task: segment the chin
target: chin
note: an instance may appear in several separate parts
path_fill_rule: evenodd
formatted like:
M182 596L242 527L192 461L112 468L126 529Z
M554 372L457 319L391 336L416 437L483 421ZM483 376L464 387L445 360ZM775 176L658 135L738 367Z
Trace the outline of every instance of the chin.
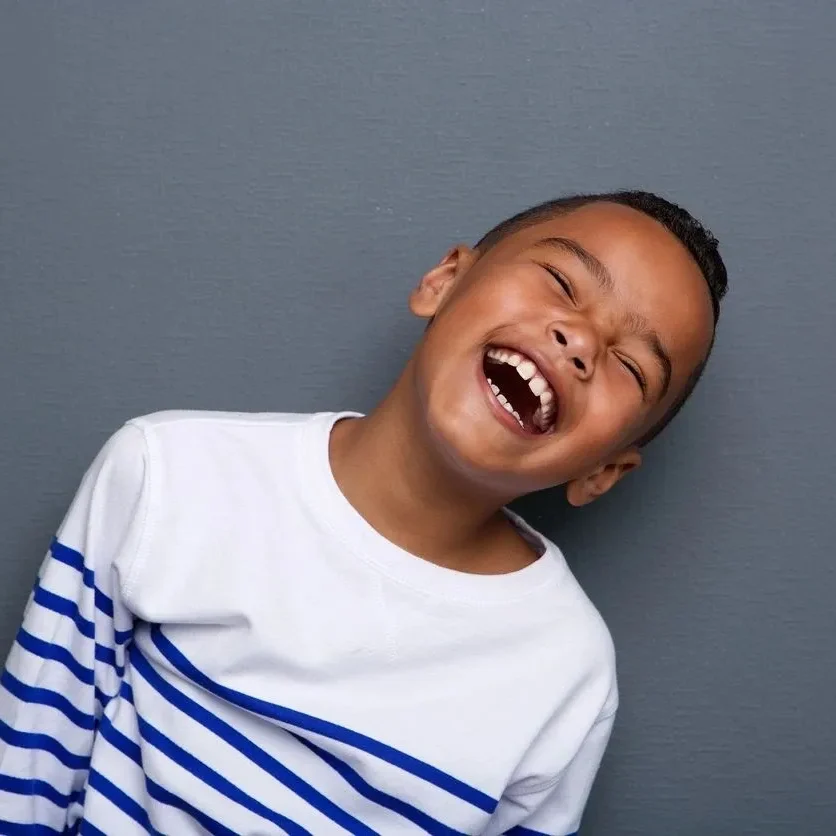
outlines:
M473 486L474 493L494 493L502 501L538 489L539 485L532 485L531 475L519 472L519 457L509 450L507 435L489 421L480 420L466 413L453 415L448 410L440 414L428 413L427 420L430 441L439 459L450 472L452 476Z
M449 472L452 478L472 485L475 492L490 492L505 500L556 484L543 472L545 445L554 445L557 438L554 433L533 432L519 424L496 399L484 375L483 360L481 354L468 372L467 363L448 362L426 370L419 368L417 392L421 423L426 431L425 438L430 450ZM431 380L433 385L424 385L425 380Z

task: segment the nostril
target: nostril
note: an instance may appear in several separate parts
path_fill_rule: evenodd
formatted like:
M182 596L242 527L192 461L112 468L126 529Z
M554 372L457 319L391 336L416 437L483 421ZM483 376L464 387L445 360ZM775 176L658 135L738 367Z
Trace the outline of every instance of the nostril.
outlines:
M581 359L577 358L573 358L573 363L580 371L584 372L586 369L585 365Z
M568 344L565 336L559 331L555 331L555 335L557 340L560 345L565 346Z

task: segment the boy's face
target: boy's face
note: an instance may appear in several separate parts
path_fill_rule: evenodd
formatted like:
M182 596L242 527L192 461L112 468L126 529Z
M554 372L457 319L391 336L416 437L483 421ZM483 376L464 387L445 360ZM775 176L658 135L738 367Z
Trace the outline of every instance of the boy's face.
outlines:
M569 501L582 505L604 492L641 461L634 443L666 413L708 351L713 329L711 301L704 278L686 248L660 224L633 209L610 203L595 203L513 233L483 254L467 247L457 247L424 277L410 299L412 311L433 320L414 357L414 385L431 437L448 463L489 491L511 497L567 482Z

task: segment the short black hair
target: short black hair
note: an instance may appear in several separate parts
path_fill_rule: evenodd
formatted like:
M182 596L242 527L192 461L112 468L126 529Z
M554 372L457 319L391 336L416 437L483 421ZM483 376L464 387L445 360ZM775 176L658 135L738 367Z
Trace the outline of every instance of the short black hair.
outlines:
M679 240L696 262L706 282L711 299L715 333L720 311L720 303L727 291L728 280L726 267L720 254L716 237L685 209L651 192L634 190L591 194L575 194L544 202L518 213L495 226L480 239L475 248L481 252L485 252L507 236L530 226L594 203L605 202L623 205L643 213L660 223ZM636 442L643 447L652 440L669 424L688 399L702 375L714 344L714 332L705 358L689 377L682 392L663 417Z

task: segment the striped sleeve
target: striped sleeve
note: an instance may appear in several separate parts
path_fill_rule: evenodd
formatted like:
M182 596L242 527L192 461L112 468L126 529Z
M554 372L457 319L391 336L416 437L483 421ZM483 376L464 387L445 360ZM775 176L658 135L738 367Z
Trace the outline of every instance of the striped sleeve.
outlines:
M110 438L87 471L45 559L24 612L23 622L0 678L0 832L62 832L80 817L93 744L104 708L121 687L127 650L132 634L132 617L121 595L141 538L147 503L147 455L143 431L128 423Z
M555 780L538 786L510 788L502 798L491 820L491 825L485 835L502 834L506 836L577 836L583 812L612 731L615 714L609 713L596 721L588 733L576 755Z

